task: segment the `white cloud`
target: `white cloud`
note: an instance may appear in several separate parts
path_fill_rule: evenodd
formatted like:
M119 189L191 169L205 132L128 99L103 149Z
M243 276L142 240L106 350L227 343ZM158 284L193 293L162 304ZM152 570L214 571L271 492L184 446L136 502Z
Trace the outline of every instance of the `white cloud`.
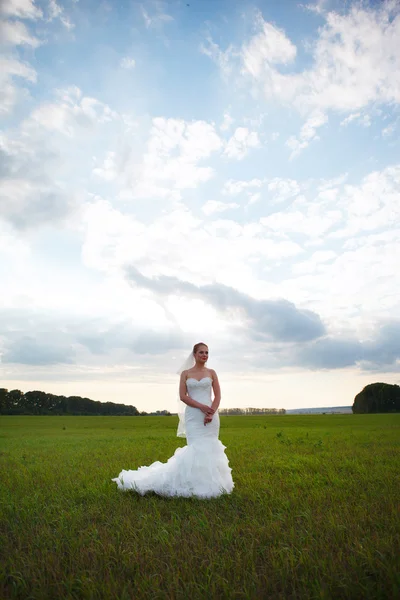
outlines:
M329 190L344 183L345 183L348 178L349 174L348 173L344 173L334 178L326 180L322 179L318 180L318 183L317 188L319 192L327 190Z
M147 142L142 152L132 148L131 144L123 144L113 150L109 150L101 161L96 159L94 174L102 179L115 182L119 189L119 198L128 201L140 198L161 198L177 201L181 199L183 190L194 188L213 177L214 169L207 164L210 157L222 148L222 141L217 133L214 125L203 121L186 121L181 119L153 118Z
M296 96L293 100L296 106L322 110L332 110L341 112L354 111L374 103L400 102L400 59L397 50L397 42L400 32L400 18L395 5L391 3L383 3L378 9L365 9L355 5L348 14L342 15L332 12L326 14L326 23L322 29L313 49L314 66L308 71L304 71L299 75L287 75L287 83L292 82Z
M302 100L311 105L315 102L323 109L343 111L365 107L372 103L400 102L400 59L397 50L397 41L400 34L400 17L394 4L384 3L376 10L364 10L360 7L353 7L349 14L341 16L335 13L329 13L314 52L315 62L314 70L310 73L312 84ZM314 101L312 97L313 92L317 94Z
M326 6L329 2L329 0L316 0L314 4L309 4L311 3L304 5L302 4L298 5L310 11L314 12L317 14L322 14L325 12Z
M262 179L255 178L251 180L235 180L231 179L226 181L221 191L225 195L238 195L244 193L251 199L250 204L257 202L260 197L260 192L254 193L257 189L265 187L272 197L273 203L279 203L295 197L305 188L305 184L301 184L296 180L276 177L271 179Z
M0 219L7 223L17 230L35 230L43 223L58 224L68 216L75 206L75 193L58 177L59 165L59 155L53 152L48 139L42 136L35 137L26 132L10 132L9 136L4 135L0 137Z
M256 178L248 181L236 180L231 179L226 182L222 190L223 194L233 195L237 195L246 190L250 190L253 188L259 188L263 186L264 181Z
M231 179L226 181L221 191L222 194L234 196L241 194L245 194L249 199L248 205L257 203L261 196L261 192L254 192L264 187L268 192L274 205L299 195L302 191L308 187L308 184L298 182L297 180L276 177L271 179L261 179L255 178L251 180L235 180Z
M58 18L62 15L63 11L63 8L59 5L57 4L56 0L48 0L48 4L49 20L52 20Z
M255 79L259 79L263 76L271 73L271 66L277 64L287 64L291 62L295 59L297 50L294 44L290 41L282 30L263 20L260 12L256 18L256 26L261 31L255 35L248 44L243 46L241 56L243 64L243 71L252 75Z
M317 193L313 194L306 182L298 182L300 189L307 189L307 196L297 197L290 207L259 219L268 234L272 231L285 239L298 239L298 235L305 236L304 247L312 247L312 241L321 241L319 250L291 266L293 276L280 282L280 293L296 302L305 303L332 323L331 327L337 331L349 329L349 325L362 336L368 323L374 324L377 319L400 313L400 275L397 266L400 240L398 226L400 219L400 165L395 165L369 174L357 184L348 185L345 176L321 183L313 182Z
M44 223L60 226L68 219L79 203L87 194L77 176L78 171L83 172L90 162L90 144L100 140L100 131L108 120L117 116L110 108L96 99L85 97L78 88L74 87L56 92L56 102L38 105L26 119L21 122L19 127L11 128L0 137L0 217L19 230L34 229ZM18 72L20 66L13 64L14 71Z
M146 10L142 4L141 11L144 21L146 28L158 28L163 26L164 24L169 23L174 20L172 16L165 12L163 7L164 3L159 1L151 3L154 10L151 14L148 10Z
M261 194L260 193L250 194L249 197L248 206L252 206L251 205L256 203L260 200L261 196Z
M136 60L131 57L126 56L121 59L120 64L121 68L123 68L129 70L134 68L136 64Z
M396 317L400 310L400 296L398 292L400 288L400 278L397 258L400 252L399 229L393 229L393 231L379 234L362 235L341 250L337 257L320 263L306 261L297 264L296 272L300 275L282 283L282 292L293 298L312 298L311 306L331 322L331 330L336 331L353 329L365 340L367 331L374 326L378 320Z
M290 198L298 195L301 191L301 187L297 181L295 180L279 178L274 178L269 181L267 188L273 195L274 202L282 202Z
M337 253L333 251L329 250L315 251L306 261L300 262L294 265L292 268L294 274L301 274L314 273L320 270L321 266L323 270L325 268L327 263L337 258Z
M295 107L307 120L298 138L291 136L287 143L294 156L316 138L315 132L330 111L341 113L356 113L370 106L387 105L400 102L400 54L397 49L400 36L400 13L398 2L384 2L377 6L367 7L357 4L344 14L336 12L320 11L326 23L319 29L317 38L310 46L312 65L302 70L296 69L290 72L280 69L280 64L289 65L296 59L296 47L284 32L266 21L258 14L255 23L257 33L239 49L231 48L224 53L214 42L210 42L209 56L218 63L223 75L234 70L251 80L268 101L273 99L281 103ZM370 124L370 117L364 116L359 122L367 128ZM236 65L236 55L240 55L240 66ZM311 124L314 119L320 120L319 124Z
M392 136L397 126L397 122L393 122L382 130L382 135L383 137L387 137Z
M17 179L8 178L0 182L0 215L7 221L13 224L16 228L21 229L36 227L39 223L59 221L65 217L69 212L72 206L72 201L68 196L65 190L51 182L37 181L33 178L29 180L21 178Z
M69 17L65 15L63 7L58 4L56 0L48 0L48 16L47 20L51 22L56 19L59 19L66 29L70 30L76 26L71 22Z
M65 16L62 16L60 20L65 27L66 29L70 30L74 28L75 26L75 24L71 21L69 17Z
M217 213L223 212L227 210L232 209L238 208L241 206L237 203L228 203L212 200L208 200L202 207L202 211L208 216Z
M370 173L357 184L346 184L346 175L324 183L312 182L297 182L293 180L272 180L278 198L294 198L289 208L261 217L259 222L268 229L283 236L302 234L308 237L307 245L318 239L328 244L336 240L350 240L354 243L358 236L384 230L389 240L392 230L400 220L400 165L393 165L382 170Z
M342 126L346 126L353 121L357 119L361 116L361 113L359 112L354 112L356 113L351 113L351 114L341 121L340 125Z
M345 226L329 235L335 238L345 238L365 231L368 232L387 227L400 221L400 165L395 165L379 171L373 172L366 176L358 186L352 185L345 185L342 195L337 202L346 212Z
M290 158L294 158L313 141L319 140L319 136L317 134L317 129L326 123L328 119L323 113L315 113L308 118L306 122L302 127L298 138L292 136L287 140L286 144L292 151Z
M369 127L371 124L371 116L367 114L363 114L360 112L354 112L356 113L352 113L347 117L341 121L340 125L342 126L346 126L350 123L354 121L358 122L361 125L365 127Z
M320 207L316 208L312 206L308 205L300 210L295 207L291 210L286 212L277 212L267 217L263 217L259 220L266 228L281 234L288 234L299 233L307 236L311 238L323 236L330 229L342 220L342 213L338 210L330 210L325 213Z
M225 149L224 154L229 158L240 160L246 156L250 148L255 148L260 146L260 141L257 132L250 132L248 128L242 127L238 127L235 131L227 143Z
M10 227L3 223L0 223L0 257L3 257L9 265L13 264L13 266L17 265L23 267L30 254L30 250L29 245L25 239L20 236L16 235L14 231L12 231Z
M222 125L221 123L220 127L221 131L228 131L231 127L234 121L234 119L227 113L224 114Z
M3 0L0 4L0 14L3 14L7 16L18 17L26 19L37 19L42 17L43 15L42 11L36 6L34 0Z
M209 166L204 166L202 163L221 148L222 142L213 125L204 121L194 121L188 122L181 119L168 119L160 117L153 120L146 152L140 165L133 174L134 181L133 186L134 195L142 197L158 196L179 199L181 195L181 190L192 188L210 179L215 171ZM131 165L127 165L126 169L130 170Z
M164 214L146 225L131 216L112 208L108 202L99 199L88 206L84 216L87 232L84 248L84 258L87 265L108 272L115 272L131 264L150 277L161 275L175 276L196 284L203 284L213 280L237 287L240 280L240 287L250 293L254 283L252 271L253 265L264 257L279 258L293 256L303 251L295 242L267 237L263 226L256 222L241 224L235 221L218 219L207 223L193 216L190 211L181 206Z
M26 93L25 89L21 87L17 88L14 83L14 78L18 77L32 83L36 82L36 72L32 67L17 60L10 58L0 57L0 113L10 113L17 102L20 96Z
M42 44L40 40L31 33L26 25L13 17L36 20L42 17L42 12L29 0L4 0L0 4L0 15L12 18L0 19L0 45L11 48L8 56L4 54L0 57L0 115L10 113L22 98L29 96L28 88L16 84L15 79L19 78L31 83L36 83L36 72L30 65L18 60L16 50L18 46L28 46L35 48Z
M116 161L118 157L115 151L109 151L106 156L101 166L93 168L93 173L97 176L106 181L111 181L116 180L120 172Z
M218 66L222 74L225 78L229 77L233 70L232 59L235 55L231 46L228 47L226 51L222 51L217 44L213 42L210 36L207 36L206 41L200 45L200 49L201 53L211 58Z
M95 98L83 96L81 90L75 86L64 89L57 90L55 94L59 97L59 102L47 103L41 105L34 110L29 119L25 122L24 127L30 127L35 124L50 130L57 131L67 136L72 137L80 128L87 129L92 127L97 123L104 123L112 120L117 117L117 113L108 106Z
M20 21L11 21L0 21L0 36L1 44L14 46L25 45L35 48L41 44L40 40L30 34L26 26Z

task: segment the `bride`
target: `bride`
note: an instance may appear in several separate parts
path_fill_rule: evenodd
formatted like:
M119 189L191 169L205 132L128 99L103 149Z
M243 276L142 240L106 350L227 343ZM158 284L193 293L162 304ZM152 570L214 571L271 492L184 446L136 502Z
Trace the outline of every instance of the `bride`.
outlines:
M143 466L136 470L122 470L118 477L113 479L122 491L133 490L142 495L151 491L163 496L172 496L208 498L217 497L223 494L232 492L234 485L224 446L219 439L220 420L218 412L221 396L220 386L216 372L206 367L208 356L208 346L202 342L195 345L188 358L180 370L179 398L186 406L179 414L179 422L177 436L187 438L187 446L177 449L172 457L165 463L157 461L149 466ZM212 389L215 395L212 400Z

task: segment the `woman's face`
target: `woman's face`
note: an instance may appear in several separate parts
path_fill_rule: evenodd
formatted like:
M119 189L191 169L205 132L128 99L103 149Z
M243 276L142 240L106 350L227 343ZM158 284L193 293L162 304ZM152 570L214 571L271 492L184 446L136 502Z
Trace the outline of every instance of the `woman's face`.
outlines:
M198 348L198 349L195 355L196 362L197 361L201 363L204 364L207 362L208 358L208 347L203 345Z

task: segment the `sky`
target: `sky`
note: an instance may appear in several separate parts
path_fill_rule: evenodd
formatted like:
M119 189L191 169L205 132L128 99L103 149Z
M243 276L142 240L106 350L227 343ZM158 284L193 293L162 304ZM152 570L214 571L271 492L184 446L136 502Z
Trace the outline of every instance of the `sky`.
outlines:
M400 3L396 1L343 1L148 0L138 1L58 0L0 0L0 279L0 386L132 404L140 410L176 410L177 370L197 341L209 344L209 366L217 371L222 389L221 407L262 407L279 408L349 406L363 386L378 381L400 384L400 52Z

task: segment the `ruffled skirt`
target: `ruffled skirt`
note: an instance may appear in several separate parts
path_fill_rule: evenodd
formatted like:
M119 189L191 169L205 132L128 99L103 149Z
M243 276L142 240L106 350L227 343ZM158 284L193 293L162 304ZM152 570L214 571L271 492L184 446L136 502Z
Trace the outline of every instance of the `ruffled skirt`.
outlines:
M225 451L225 447L218 438L206 436L202 439L198 439L183 448L178 448L170 459L165 463L157 461L149 466L143 466L135 470L122 470L118 477L111 480L117 483L119 489L125 491L135 491L142 495L148 492L154 492L162 496L175 497L183 497L214 498L232 492L234 485L228 460Z

